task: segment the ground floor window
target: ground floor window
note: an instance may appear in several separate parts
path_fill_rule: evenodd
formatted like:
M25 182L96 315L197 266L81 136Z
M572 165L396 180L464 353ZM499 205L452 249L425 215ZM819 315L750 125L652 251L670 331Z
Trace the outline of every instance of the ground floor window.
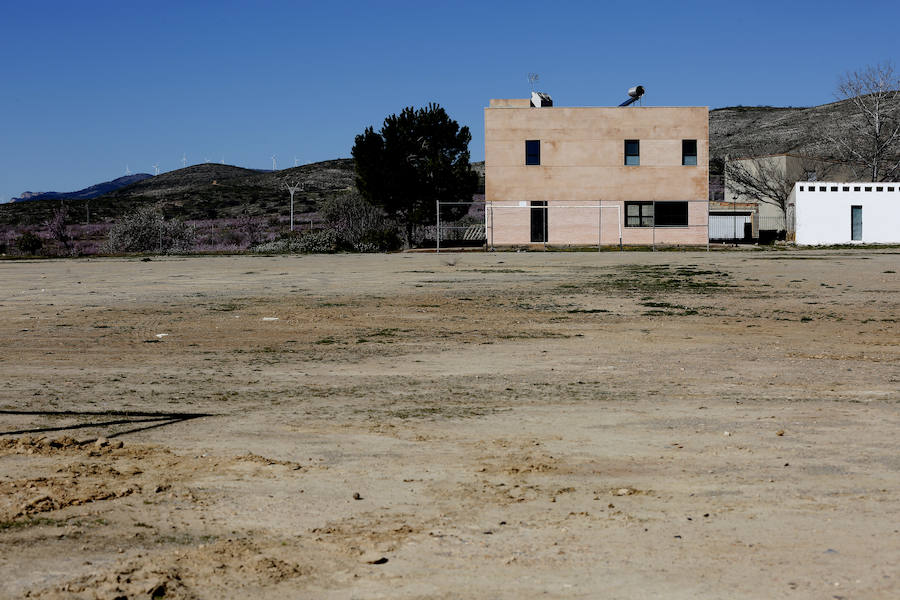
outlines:
M628 227L652 227L654 214L654 202L626 202L625 205L626 220L625 225Z
M625 202L625 227L688 227L688 201L660 201L658 202Z

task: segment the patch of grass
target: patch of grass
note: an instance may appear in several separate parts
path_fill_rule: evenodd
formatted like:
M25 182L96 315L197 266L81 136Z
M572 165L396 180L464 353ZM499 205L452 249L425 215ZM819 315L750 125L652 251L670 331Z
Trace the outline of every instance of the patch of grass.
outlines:
M394 337L399 330L398 328L387 328L378 330L370 335L372 337Z
M733 287L730 274L721 270L702 269L691 266L653 265L634 264L618 267L609 274L603 274L595 280L579 286L565 284L560 288L567 289L584 288L615 293L638 294L648 298L658 294L678 292L698 294L718 292Z
M223 304L214 305L209 307L209 310L213 311L222 312L230 312L238 310L245 307L244 306L236 303L221 303Z
M30 518L19 520L0 521L0 531L13 530L39 526L55 526L59 527L67 524L67 520L62 520L50 518L40 517L38 518Z

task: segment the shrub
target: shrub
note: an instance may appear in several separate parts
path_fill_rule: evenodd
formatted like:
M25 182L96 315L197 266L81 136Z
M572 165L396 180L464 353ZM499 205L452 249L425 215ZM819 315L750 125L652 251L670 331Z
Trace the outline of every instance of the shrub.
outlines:
M142 207L124 216L110 228L107 240L101 250L107 253L134 252L150 252L171 253L186 252L193 249L196 233L193 227L175 219L167 220L152 207Z
M385 218L382 210L372 205L355 191L328 197L320 200L317 206L319 214L326 225L337 234L340 246L345 249L360 252L373 252L398 249L402 244L396 226Z
M337 233L332 230L323 230L296 234L286 234L274 240L255 246L253 251L264 253L333 253L338 251L339 241Z
M26 231L20 235L16 241L16 245L20 252L27 254L34 255L42 249L43 245L43 239L32 232Z

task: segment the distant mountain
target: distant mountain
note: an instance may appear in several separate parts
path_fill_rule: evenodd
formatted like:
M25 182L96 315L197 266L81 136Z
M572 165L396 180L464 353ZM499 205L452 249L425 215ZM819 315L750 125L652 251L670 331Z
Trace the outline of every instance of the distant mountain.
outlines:
M73 200L92 199L114 191L121 188L153 177L152 175L145 173L138 173L117 178L111 181L100 183L78 191L72 192L24 192L20 197L11 199L11 202L19 202L41 200L72 199Z
M91 222L113 221L140 206L152 204L167 216L187 220L234 218L244 215L263 217L286 216L290 211L290 196L283 186L286 182L303 184L295 196L295 213L313 212L318 199L353 189L355 177L353 159L336 159L275 171L257 170L213 163L195 165L142 179L93 198L68 198L68 203L74 214L87 216L88 212L84 204L88 202ZM56 202L32 201L0 204L0 225L37 225L49 219L56 207Z

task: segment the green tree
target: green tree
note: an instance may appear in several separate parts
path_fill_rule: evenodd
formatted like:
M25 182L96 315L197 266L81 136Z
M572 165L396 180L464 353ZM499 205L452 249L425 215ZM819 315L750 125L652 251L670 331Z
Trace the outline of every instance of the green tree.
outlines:
M437 199L443 202L470 202L478 184L478 175L471 169L468 145L472 137L467 127L460 127L438 104L432 103L423 108L406 107L399 115L393 114L386 118L379 133L372 126L356 137L352 153L356 163L356 185L363 197L381 207L403 227L406 246L412 246L416 226L434 223ZM467 206L452 206L442 217L458 218L468 210Z

